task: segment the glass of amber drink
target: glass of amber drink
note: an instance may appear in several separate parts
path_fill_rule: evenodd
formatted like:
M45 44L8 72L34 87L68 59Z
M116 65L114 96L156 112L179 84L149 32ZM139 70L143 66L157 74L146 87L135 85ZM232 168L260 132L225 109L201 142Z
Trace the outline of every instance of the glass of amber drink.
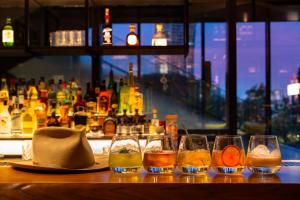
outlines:
M146 145L144 153L143 165L146 170L150 173L170 173L174 172L174 168L176 163L176 153L172 139L170 135L152 135L148 136Z
M281 166L281 155L280 148L278 142L277 137L272 135L258 135L254 136L251 136L250 139L248 148L247 161L247 166L249 170L253 173L260 174L274 174L278 172L280 170Z
M178 165L181 169L184 174L200 174L207 173L208 170L211 163L211 158L207 140L207 137L203 135L195 135L191 134L193 135L186 135L181 137L178 154Z
M213 149L212 156L212 161L211 165L214 170L216 173L227 174L241 174L245 167L245 153L243 144L241 136L231 135L224 135L222 136L216 136Z
M134 173L139 171L142 166L142 156L139 141L137 136L114 136L112 140L112 143L110 147L109 154L109 166L112 171L118 173Z

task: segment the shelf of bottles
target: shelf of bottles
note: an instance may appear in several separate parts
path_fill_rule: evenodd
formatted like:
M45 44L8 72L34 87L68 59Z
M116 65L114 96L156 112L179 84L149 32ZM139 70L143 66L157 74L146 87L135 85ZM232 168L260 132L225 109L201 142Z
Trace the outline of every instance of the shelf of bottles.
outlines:
M34 79L27 81L22 78L15 80L2 78L1 82L0 99L0 137L7 136L8 138L17 137L31 137L36 129L53 126L80 129L85 128L87 132L88 136L98 137L107 136L112 136L116 134L130 134L141 135L155 134L160 131L160 125L157 115L157 110L153 109L152 117L144 115L144 101L143 94L135 82L133 72L133 64L129 62L128 72L128 76L121 78L118 85L114 78L113 70L110 71L108 85L104 79L101 83L97 82L94 89L89 82L86 85L86 92L83 96L82 88L77 83L75 79L69 81L61 80L56 82L52 79L46 84L45 78L41 77L37 84Z
M40 56L45 55L96 55L94 54L108 55L127 54L125 55L142 54L146 55L169 54L185 54L185 49L183 45L175 45L169 46L167 37L164 31L163 23L156 23L155 28L155 32L152 37L151 45L147 46L141 46L140 37L137 33L135 24L130 24L128 31L129 32L124 40L126 41L126 46L114 46L113 39L113 29L110 17L110 8L105 8L102 30L99 30L101 40L101 44L95 46L94 40L96 41L94 34L86 36L89 31L83 30L69 30L59 29L50 32L46 42L50 46L34 46L30 44L30 40L27 48L23 47L18 44L18 48L16 48L15 35L18 34L14 28L14 19L8 17L6 20L6 24L2 28L2 46L0 49L0 57L23 56L36 55Z

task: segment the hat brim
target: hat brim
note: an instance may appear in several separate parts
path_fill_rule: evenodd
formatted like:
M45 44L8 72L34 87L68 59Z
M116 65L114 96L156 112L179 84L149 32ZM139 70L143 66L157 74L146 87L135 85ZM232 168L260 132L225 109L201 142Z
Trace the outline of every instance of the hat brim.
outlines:
M99 162L95 162L95 164L87 168L77 169L62 168L58 168L46 166L39 165L35 164L30 160L31 161L27 161L21 160L23 161L11 161L9 162L12 167L16 169L19 169L29 171L41 172L46 173L83 173L92 172L101 171L109 169L108 165L109 164L105 162L97 163Z

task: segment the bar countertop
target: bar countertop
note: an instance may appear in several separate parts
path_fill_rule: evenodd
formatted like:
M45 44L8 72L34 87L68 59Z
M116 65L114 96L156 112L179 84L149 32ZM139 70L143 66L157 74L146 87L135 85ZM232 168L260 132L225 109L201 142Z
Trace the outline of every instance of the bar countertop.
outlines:
M300 166L284 166L277 175L267 176L258 176L252 175L247 170L240 176L234 175L228 176L218 175L211 172L206 176L191 176L178 173L167 175L154 175L148 174L144 171L138 174L114 174L108 171L78 174L43 174L16 170L6 164L0 167L0 199L14 199L18 200L35 199L102 199L182 199L270 199L299 199L300 195Z

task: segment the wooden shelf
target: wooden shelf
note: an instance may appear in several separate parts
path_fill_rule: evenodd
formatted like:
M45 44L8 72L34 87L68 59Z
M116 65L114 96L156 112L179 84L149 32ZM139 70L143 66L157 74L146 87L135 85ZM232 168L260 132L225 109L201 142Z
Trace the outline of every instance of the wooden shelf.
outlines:
M141 46L137 47L119 46L112 46L110 47L101 47L97 48L87 47L89 48L83 47L31 47L27 50L24 48L0 48L0 57L12 58L17 57L43 56L50 56L59 55L63 56L82 55L184 55L185 51L185 46Z
M95 49L91 49L91 53L93 54L110 55L183 55L185 52L185 48L182 44L181 46L140 46L136 47L120 46L102 47Z
M89 55L89 51L84 47L31 47L30 49L29 47L29 52L36 56L49 56L60 55L64 56L81 55Z
M9 58L22 57L29 57L32 55L26 51L24 47L11 47L13 48L7 47L8 48L1 47L0 50L0 58L7 58L5 59Z

